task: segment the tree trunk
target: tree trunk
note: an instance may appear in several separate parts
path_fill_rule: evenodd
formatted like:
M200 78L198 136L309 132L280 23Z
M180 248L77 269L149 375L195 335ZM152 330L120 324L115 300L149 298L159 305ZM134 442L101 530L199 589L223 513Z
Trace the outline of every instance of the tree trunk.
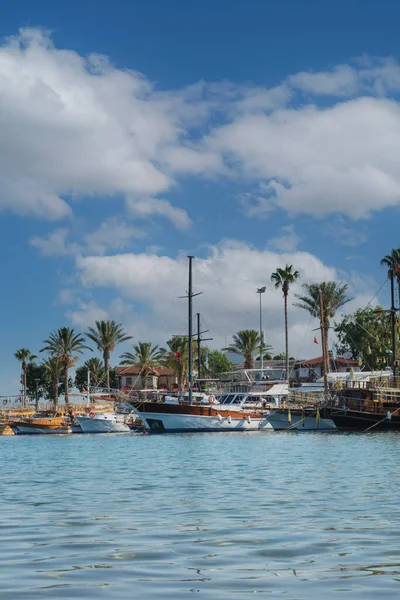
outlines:
M287 384L289 387L289 358L288 337L288 311L287 304L288 294L284 292L284 308L285 330L285 341L286 363L286 378Z
M53 401L54 403L54 410L57 411L58 405L58 394L59 380L58 376L55 376L53 379L54 391L53 389L54 395Z
M64 391L65 397L65 402L68 410L69 408L69 394L68 375L68 364L66 361L64 364L64 372L65 382L64 387L65 393Z
M27 394L27 366L25 362L24 361L22 365L23 369L23 384L24 396L24 400L26 400Z
M109 363L109 353L108 351L104 351L103 356L105 369L106 379L106 387L108 392L110 392L110 382Z

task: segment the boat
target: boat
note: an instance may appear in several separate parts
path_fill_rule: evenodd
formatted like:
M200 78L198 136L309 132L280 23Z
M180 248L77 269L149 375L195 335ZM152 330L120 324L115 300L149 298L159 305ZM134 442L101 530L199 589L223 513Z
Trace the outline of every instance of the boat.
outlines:
M18 435L37 434L35 435L44 434L68 434L72 433L69 417L48 415L43 415L39 413L28 419L15 420L9 423L14 432Z
M151 402L133 403L132 408L142 422L147 431L153 433L211 432L224 431L274 431L268 420L269 412L268 397L264 397L259 393L238 393L234 392L222 394L218 396L210 396L207 402L203 401L192 405L172 399L163 403Z
M328 409L330 417L338 428L344 429L369 430L400 430L400 392L399 381L392 377L392 372L388 370L380 372L362 372L350 375L336 383L335 388L331 394L331 399Z
M110 412L96 412L92 411L85 415L79 415L75 417L83 433L127 433L131 432L131 427L129 423L130 420L127 415L116 411Z

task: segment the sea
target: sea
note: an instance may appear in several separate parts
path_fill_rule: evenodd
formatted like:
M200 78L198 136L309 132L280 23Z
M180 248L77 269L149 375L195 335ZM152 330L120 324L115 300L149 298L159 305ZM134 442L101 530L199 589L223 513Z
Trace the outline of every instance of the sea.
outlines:
M218 599L281 598L286 600L333 599L399 599L400 591L400 434L396 432L346 433L228 433L143 435L139 434L0 437L0 597L6 599L164 599L199 598Z

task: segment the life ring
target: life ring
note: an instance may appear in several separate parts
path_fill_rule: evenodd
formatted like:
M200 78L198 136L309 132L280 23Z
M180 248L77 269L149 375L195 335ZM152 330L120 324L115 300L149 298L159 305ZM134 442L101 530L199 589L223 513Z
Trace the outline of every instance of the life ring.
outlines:
M7 404L7 400L5 398L3 401L3 405L6 405Z
M90 412L89 415L90 418L94 418L96 415L96 413L94 412Z
M210 395L208 398L208 402L211 404L213 404L217 401L216 400L214 395Z

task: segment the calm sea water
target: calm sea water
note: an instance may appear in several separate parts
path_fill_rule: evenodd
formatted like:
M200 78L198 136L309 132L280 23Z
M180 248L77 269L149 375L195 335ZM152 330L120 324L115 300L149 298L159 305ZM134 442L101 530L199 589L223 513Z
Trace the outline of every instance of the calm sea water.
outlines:
M262 597L288 599L379 599L400 597L400 435L395 433L348 434L288 433L153 435L90 436L86 435L0 438L1 466L0 493L0 594L3 599L71 599L190 598L194 596L213 599Z

